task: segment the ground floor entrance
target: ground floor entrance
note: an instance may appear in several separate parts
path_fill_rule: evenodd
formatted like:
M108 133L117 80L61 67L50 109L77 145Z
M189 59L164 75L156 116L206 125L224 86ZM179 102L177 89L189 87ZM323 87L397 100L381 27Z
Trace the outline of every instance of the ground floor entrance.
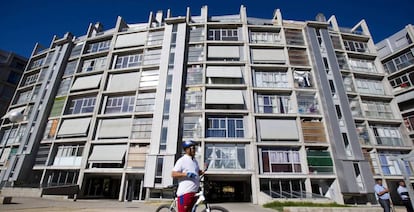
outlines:
M222 202L251 202L251 196L252 194L251 189L251 185L250 176L242 177L236 176L238 177L228 177L230 176L222 177L213 175L206 177L205 184L206 197L209 202L217 202L215 203Z
M121 182L121 175L102 176L96 175L85 175L85 183L82 190L83 190L83 197L88 198L92 198L113 199L118 199L120 190Z
M143 187L143 179L144 175L142 174L128 174L127 176L126 187L125 185L126 189L125 199L126 201L141 200L145 200L146 196L146 188Z

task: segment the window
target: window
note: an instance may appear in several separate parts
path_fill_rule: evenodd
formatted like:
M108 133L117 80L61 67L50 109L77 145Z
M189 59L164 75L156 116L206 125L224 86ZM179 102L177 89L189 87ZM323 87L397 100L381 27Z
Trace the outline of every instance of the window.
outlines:
M204 40L204 28L202 27L197 27L193 26L190 30L190 38L189 42L199 42Z
M385 95L385 93L382 81L371 80L365 79L361 79L357 78L356 80L355 78L356 86L358 92L362 93L378 95Z
M332 96L335 97L336 92L335 87L333 80L329 80L329 83Z
M343 53L336 53L336 55L338 63L340 69L345 70L349 70L348 62L346 61L348 61L345 54Z
M46 164L48 157L51 146L52 145L40 145L38 150L37 153L35 160L35 166L38 165L42 165L42 166L46 165Z
M79 166L81 165L82 155L84 147L83 145L67 146L62 145L57 147L57 152L53 162L53 166Z
M280 33L278 32L250 32L250 41L251 43L266 44L273 44L280 43L281 41Z
M364 53L369 53L369 51L367 43L356 41L348 40L344 40L344 45L346 50L349 51Z
M288 48L288 52L290 63L291 65L298 66L309 66L309 62L308 57L306 50L300 49L294 49L290 48L289 50Z
M209 170L214 169L246 169L246 152L245 145L237 144L206 144L206 161Z
M389 80L391 85L394 89L394 91L399 91L404 89L408 89L414 86L414 71L412 71L399 76L398 76L395 78Z
M187 75L186 84L189 85L193 85L202 84L203 82L203 67L199 65L194 65L192 66L187 68Z
M154 118L147 118L143 117L141 118L135 118L133 121L132 129L132 133L131 138L134 139L149 139L151 138L152 126L152 119Z
M149 32L147 43L148 46L158 45L162 45L164 35L164 31L153 31Z
M68 92L71 84L72 78L73 77L68 77L70 78L66 78L62 79L62 80L59 87L57 92L57 96L59 96L66 95Z
M342 140L344 144L346 155L347 153L347 156L351 157L353 155L352 150L352 148L349 142L348 136L347 133L341 133L342 137Z
M62 97L59 97L55 98L49 117L60 116L62 112L65 102L66 98L66 96Z
M32 84L36 82L39 76L39 72L37 72L37 73L26 76L24 82L24 86L26 86Z
M82 72L86 72L95 71L104 70L106 68L106 64L107 58L105 57L100 57L102 58L98 58L87 60L83 61Z
M400 128L398 127L387 126L381 125L375 125L370 127L373 131L376 139L376 144L380 146L405 146L402 136L400 132Z
M96 137L99 139L108 139L123 138L127 138L130 136L131 132L131 119L129 118L118 118L114 119L105 119L99 120L99 125L97 131Z
M302 198L300 199L306 198L305 179L297 179L293 180L285 179L277 179L273 178L269 179L264 178L260 178L260 191L264 192L271 196L273 198L281 198L285 199L290 198Z
M209 29L208 32L208 40L223 41L237 41L238 39L238 29Z
M242 69L241 67L233 66L208 66L206 70L207 83L210 84L242 84L243 82Z
M308 71L299 71L295 70L293 74L294 80L294 81L295 88L309 88L313 87L313 83L311 77L311 73Z
M130 55L119 56L116 58L115 65L114 69L118 69L135 67L140 66L142 62L142 55L141 53L138 53Z
M390 103L385 102L373 101L366 101L366 100L362 102L362 109L364 110L366 117L372 118L383 119L381 118L389 119L393 119L394 117L391 107Z
M355 92L355 91L354 85L352 81L352 77L349 73L349 75L345 74L344 73L342 77L343 79L343 84L346 91L347 92Z
M290 96L272 95L258 94L257 97L257 103L256 112L261 113L279 113L283 114L292 113L291 103Z
M362 177L359 165L358 163L353 163L354 170L356 178L356 181L359 187L359 188L361 191L365 189L363 188L366 186L364 186Z
M125 113L132 112L134 107L135 95L131 95L131 96L110 97L107 97L107 100L104 113L106 114L115 113Z
M309 173L312 174L332 174L333 172L333 163L330 154L330 152L326 150L314 150L310 149L306 151L307 153L307 161L309 169Z
M43 140L49 140L54 138L56 134L57 130L58 122L59 124L59 119L52 119L48 121L46 126L45 131L43 135Z
M3 134L2 139L0 144L5 145L15 144L16 143L20 143L24 134L26 129L26 125L20 125L20 127L15 127L11 129L3 129Z
M298 113L301 114L319 114L317 95L318 94L309 94L299 93L297 97L298 105Z
M53 170L46 172L45 178L44 178L46 183L46 187L52 186L67 185L76 185L79 174L79 171L58 170L57 170Z
M86 50L87 53L91 53L104 51L109 49L110 48L111 40L105 40L107 41L103 41L95 43L88 44Z
M198 62L203 60L204 56L204 46L202 45L190 45L188 49L188 62Z
M66 64L66 66L63 76L66 76L73 75L76 71L77 62L79 61L75 60L73 61L71 61Z
M207 131L207 136L205 137L214 137L235 138L240 138L244 137L244 135L243 118L229 117L223 117L219 118L214 117L210 117L208 118Z
M83 46L84 43L82 41L81 43L77 43L72 49L70 56L71 57L79 56L81 53Z
M185 95L185 110L198 110L202 109L202 100L203 98L202 89L198 87L187 88Z
M68 108L66 113L64 114L75 114L88 113L92 113L94 109L96 102L96 96L93 96L89 97L84 97L71 99L69 104L69 108Z
M135 112L153 112L155 103L155 92L145 93L142 92L138 94L136 105Z
M379 152L378 154L379 162L382 171L384 175L402 175L401 169L399 168L398 163L397 161L393 160L391 160L391 158L397 156L401 156L402 154L403 153L387 152ZM412 175L412 171L411 169L408 161L404 161L406 172L408 175Z
M31 96L32 92L32 90L28 90L26 91L22 91L18 93L18 97L16 103L14 104L19 104L28 103L26 102L30 101Z
M149 49L151 50L146 50L144 54L143 65L158 65L160 63L161 55L161 49Z
M202 119L201 115L184 115L183 122L183 138L201 138L202 136Z
M275 148L268 147L259 148L260 157L259 159L262 163L260 169L260 173L301 173L301 164L300 160L299 151L295 150L286 150Z
M130 168L145 168L146 157L149 146L145 145L134 145L136 146L131 146L129 149L127 161L127 167Z
M42 65L45 60L44 56L43 58L35 59L37 60L32 61L29 69L34 69L39 67L42 66Z
M289 87L289 83L287 77L287 73L285 72L264 72L256 71L255 74L255 86L257 87L270 88L287 88Z
M378 73L378 71L375 66L374 61L365 60L363 59L349 58L349 64L352 70L362 72Z
M303 45L305 44L304 41L302 30L298 29L285 29L285 33L286 39L287 44L294 45Z
M163 166L164 158L160 156L158 156L156 162L156 170L154 183L161 184L162 182L162 180L163 176L162 178Z
M139 88L141 88L154 87L158 85L159 75L159 70L145 70L141 72L141 76L139 84Z

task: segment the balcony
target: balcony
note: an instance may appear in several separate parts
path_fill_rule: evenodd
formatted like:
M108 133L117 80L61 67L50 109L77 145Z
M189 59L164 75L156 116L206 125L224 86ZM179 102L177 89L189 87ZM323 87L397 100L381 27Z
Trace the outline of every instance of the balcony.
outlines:
M302 124L302 130L305 144L306 143L325 143L327 142L324 130L323 122L304 121L304 122L300 123Z
M414 130L414 115L409 115L411 116L404 117L404 123L409 132L413 132Z

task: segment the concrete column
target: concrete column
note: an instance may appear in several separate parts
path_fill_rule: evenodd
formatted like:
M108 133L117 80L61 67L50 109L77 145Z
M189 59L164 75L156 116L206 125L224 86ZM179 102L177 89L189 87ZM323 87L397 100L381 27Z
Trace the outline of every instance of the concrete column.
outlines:
M124 192L126 185L125 181L126 177L126 173L124 172L122 173L121 184L119 193L119 197L118 199L119 201L123 201L124 199Z

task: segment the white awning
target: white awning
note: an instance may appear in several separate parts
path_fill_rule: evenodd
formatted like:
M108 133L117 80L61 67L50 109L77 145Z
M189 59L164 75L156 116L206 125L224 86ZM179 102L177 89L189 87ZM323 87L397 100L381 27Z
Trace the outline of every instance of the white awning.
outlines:
M69 119L63 120L63 123L62 123L58 133L57 136L60 137L82 136L86 136L89 126L91 118L80 118L76 119Z
M99 84L101 79L101 75L91 75L93 76L89 76L76 78L74 83L71 89L71 91L76 90L80 90L98 88L99 86Z
M136 90L138 86L139 73L137 72L130 72L132 73L116 74L110 75L110 79L106 90L111 91L127 91Z
M214 89L208 89L206 92L206 104L235 104L237 105L244 104L243 93L241 90L234 90Z
M286 59L285 54L283 49L252 49L252 60L255 62L262 62L281 63L285 63Z
M296 122L295 120L289 120L269 119L259 119L258 121L260 129L260 135L261 139L268 140L298 140L299 136L297 127Z
M240 66L208 66L206 71L206 75L207 77L226 78L242 78L242 70Z
M89 158L89 163L122 163L123 161L127 146L123 144L124 145L97 145L93 146L93 150L92 153Z
M208 57L211 58L239 58L240 56L240 51L238 46L208 46Z
M98 138L128 138L131 133L131 126L132 120L129 118L123 118L121 119L105 119L101 120L100 126L98 134Z
M147 32L138 32L140 33L135 33L119 35L115 43L115 48L129 47L132 46L139 46L144 45L147 37Z
M22 113L23 115L25 108L26 110L26 106L21 106L23 107L19 107L11 110L5 114L2 118L3 119L9 118L10 116L10 114L17 113Z

